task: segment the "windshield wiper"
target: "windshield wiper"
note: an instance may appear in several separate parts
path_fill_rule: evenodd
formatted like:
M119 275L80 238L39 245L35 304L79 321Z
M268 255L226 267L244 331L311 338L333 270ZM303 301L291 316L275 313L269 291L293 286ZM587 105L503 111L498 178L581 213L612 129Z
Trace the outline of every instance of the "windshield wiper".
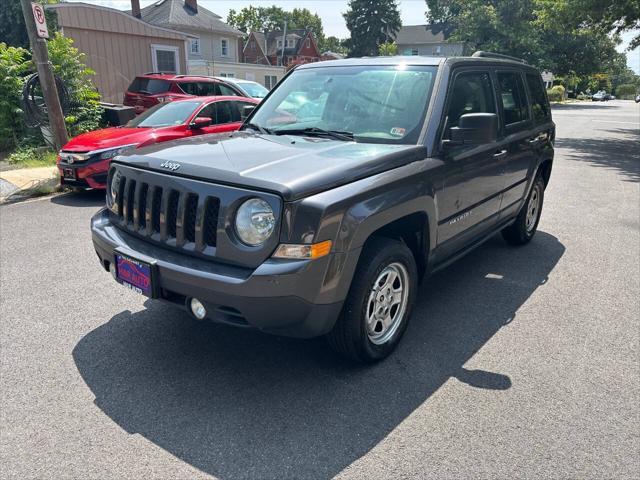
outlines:
M273 134L278 135L306 135L327 136L338 140L347 141L354 141L354 133L346 131L327 130L316 127L307 127L309 128L297 129L280 129L273 131Z
M248 127L258 131L263 134L267 135L273 133L271 130L261 126L254 123L248 123L243 125L243 129L244 131L244 127Z

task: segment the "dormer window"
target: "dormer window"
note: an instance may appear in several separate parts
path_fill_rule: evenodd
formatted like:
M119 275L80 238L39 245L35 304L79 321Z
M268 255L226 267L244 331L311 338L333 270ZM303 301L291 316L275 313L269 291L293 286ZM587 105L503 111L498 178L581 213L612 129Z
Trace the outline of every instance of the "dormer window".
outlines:
M295 46L295 41L292 39L287 39L286 42L286 48L294 48Z

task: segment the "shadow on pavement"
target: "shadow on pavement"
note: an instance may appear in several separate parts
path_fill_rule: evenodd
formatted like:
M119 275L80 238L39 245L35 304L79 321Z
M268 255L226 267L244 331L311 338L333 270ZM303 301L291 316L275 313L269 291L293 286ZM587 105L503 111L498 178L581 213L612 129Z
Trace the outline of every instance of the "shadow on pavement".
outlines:
M221 478L330 478L367 453L451 378L481 389L505 390L511 387L507 363L502 373L465 369L464 364L503 327L514 320L521 305L544 283L563 254L564 246L552 235L539 231L530 245L520 248L508 247L497 237L422 285L413 318L399 349L386 361L369 367L350 365L335 357L322 340L303 341L269 336L256 332L209 324L192 326L186 314L151 300L141 312L124 311L82 338L72 353L79 372L95 396L95 404L125 431L139 434L194 467Z
M614 103L614 104L607 102L581 102L577 103L555 104L552 105L552 112L558 110L556 111L577 110L610 110L606 113L609 113L617 109L623 108L624 105Z
M640 139L640 126L636 128L620 128L604 130L609 134L609 138L556 138L555 149L567 149L561 154L570 160L587 162L596 166L615 169L627 176L627 181L640 182L640 151L638 147Z
M65 194L52 197L50 201L55 204L65 206L78 207L95 206L99 207L105 204L105 190L87 190L85 191L76 191Z

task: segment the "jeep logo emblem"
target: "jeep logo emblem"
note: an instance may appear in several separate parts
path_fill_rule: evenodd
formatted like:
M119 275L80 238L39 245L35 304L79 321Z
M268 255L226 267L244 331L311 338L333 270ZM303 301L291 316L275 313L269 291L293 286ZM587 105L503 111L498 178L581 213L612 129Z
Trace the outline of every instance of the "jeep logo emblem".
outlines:
M166 161L160 165L161 168L165 168L171 171L175 171L179 169L182 166L178 163L177 163L169 161Z

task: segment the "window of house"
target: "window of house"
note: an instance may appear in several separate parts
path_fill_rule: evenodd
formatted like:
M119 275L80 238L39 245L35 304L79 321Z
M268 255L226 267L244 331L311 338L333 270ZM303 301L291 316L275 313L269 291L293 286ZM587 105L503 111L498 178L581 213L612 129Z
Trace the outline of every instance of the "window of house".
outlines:
M435 48L434 46L433 53L435 55L441 55L442 51L442 47L440 46L436 46Z
M311 42L309 38L307 38L306 41L306 47L308 50L311 46Z
M255 51L256 49L256 42L252 40L250 43L250 49L251 51Z
M220 75L221 77L228 78L235 78L235 73L227 72L221 72Z
M153 44L152 47L152 67L155 72L174 73L179 73L179 51L178 47Z
M526 74L526 80L532 100L532 108L533 116L535 121L542 121L549 117L550 109L545 90L544 89L540 77L532 74Z
M228 39L221 39L221 55L226 57L227 56L229 55L229 43Z
M277 76L267 75L265 77L265 85L267 89L271 90L276 85L278 81Z
M191 39L190 40L190 50L192 54L200 54L200 39L198 38L193 38Z
M419 50L417 49L412 49L411 51L411 55L416 56L420 55L419 54Z
M471 73L462 73L456 77L450 94L451 99L447 111L447 121L445 129L445 138L449 138L449 128L458 126L460 117L465 114L472 113L496 113L494 94L489 73L473 72Z
M282 48L283 43L281 39L277 40L277 48Z
M529 116L526 96L522 79L519 73L513 72L498 73L498 85L504 113L504 125L508 125L527 120Z
M286 42L286 48L293 48L295 45L295 43L293 39L287 39Z

